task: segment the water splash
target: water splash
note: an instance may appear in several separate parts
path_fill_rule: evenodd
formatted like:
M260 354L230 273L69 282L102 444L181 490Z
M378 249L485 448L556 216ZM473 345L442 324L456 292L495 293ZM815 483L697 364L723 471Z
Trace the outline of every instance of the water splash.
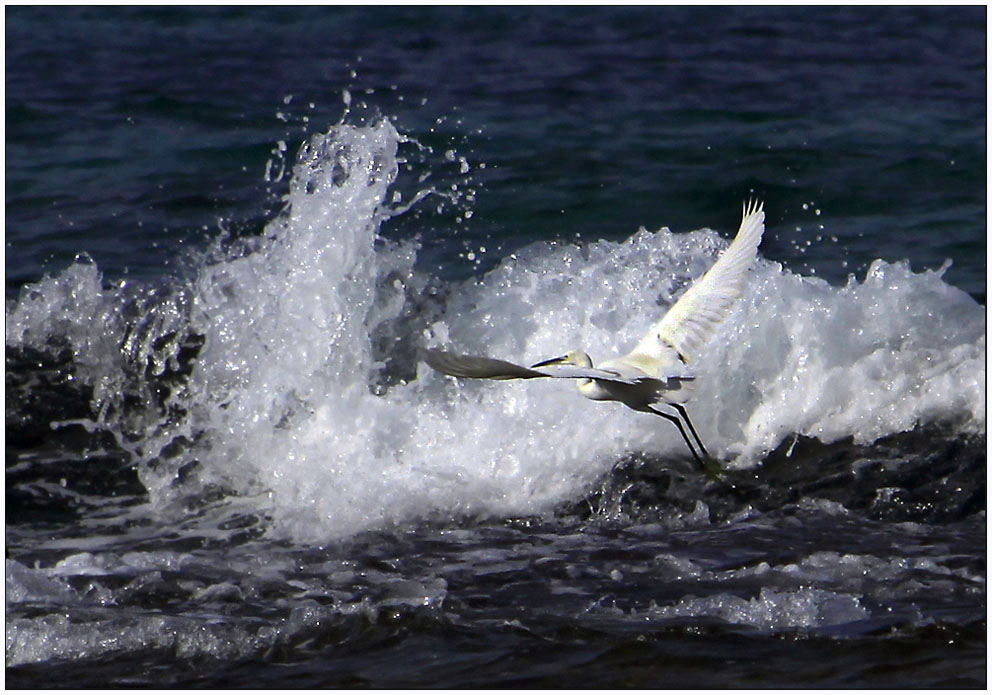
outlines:
M416 243L384 241L380 226L428 193L393 207L404 139L386 119L363 127L339 125L305 143L294 166L285 211L258 237L214 245L191 271L190 280L172 279L155 288L106 287L95 264L82 258L61 274L30 286L7 309L7 347L71 350L77 378L93 387L93 426L111 431L131 455L157 513L181 515L205 500L239 497L269 519L269 535L317 542L432 516L540 514L581 495L620 458L631 452L683 456L677 432L654 418L579 399L568 385L544 383L456 383L414 363L415 345L452 345L461 350L526 361L581 346L598 361L627 351L727 243L715 232L639 231L623 243L537 243L519 251L483 277L446 285L415 270ZM829 442L846 436L862 443L927 422L948 422L963 432L985 431L985 309L932 272L913 273L907 265L876 261L864 279L839 288L760 259L742 303L698 361L699 390L688 407L710 450L740 468L759 465L763 454L797 433Z

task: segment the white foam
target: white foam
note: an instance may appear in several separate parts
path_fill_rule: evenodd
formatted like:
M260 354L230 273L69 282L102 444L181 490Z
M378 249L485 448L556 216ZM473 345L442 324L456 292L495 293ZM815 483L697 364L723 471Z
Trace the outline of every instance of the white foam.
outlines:
M598 361L628 350L727 242L711 229L682 234L641 230L622 243L531 244L482 277L453 285L444 314L412 336L399 318L408 307L408 289L417 285L414 244L385 244L379 237L403 139L387 120L368 127L340 126L312 140L294 168L287 212L244 252L204 260L190 285L163 305L163 315L131 353L164 363L175 359L176 343L164 351L154 341L182 321L207 339L186 386L169 401L186 416L170 421L127 423L108 406L121 391L122 369L113 349L129 336L120 311L122 291L103 288L97 267L81 260L57 277L44 279L7 307L7 345L42 345L54 334L70 340L83 377L96 382L105 425L144 432L135 450L142 480L159 510L211 483L262 500L274 535L317 542L436 514L533 514L580 495L624 454L637 451L684 456L684 445L671 425L613 404L587 403L566 383L456 382L419 365L416 379L373 389L378 366L372 335L528 362L581 346ZM741 467L758 465L763 454L797 432L829 441L849 436L862 443L927 422L946 421L967 432L985 432L985 311L966 294L944 283L938 272L913 273L905 263L875 262L865 279L839 287L791 273L762 258L738 307L695 365L700 384L688 409L709 450ZM195 443L185 457L162 456L166 446L180 435ZM201 464L191 483L175 485L180 466L195 457Z
M746 599L730 594L719 594L702 598L688 597L670 606L656 607L649 613L654 618L713 617L735 624L749 625L762 630L773 631L794 628L816 628L850 623L869 618L869 613L861 604L859 598L853 595L814 588L805 588L792 591L778 591L764 586L756 597Z
M248 658L341 615L360 615L375 621L382 612L410 608L440 609L447 595L447 582L441 577L406 579L365 569L361 578L376 587L375 598L333 588L336 581L349 585L355 580L350 572L330 572L317 578L285 579L296 570L296 560L281 554L257 554L257 550L218 557L165 552L79 553L68 557L49 568L30 568L14 560L6 560L6 600L9 605L32 603L64 607L52 613L12 618L6 623L6 666L57 660L79 660L150 650L170 652L181 658L211 657L226 660ZM220 567L237 581L206 584L196 568L169 591L189 592L188 600L199 607L177 616L133 609L135 596L171 585L162 572L177 572L198 563L214 571ZM218 601L239 604L270 594L273 585L285 583L299 589L284 617L268 621L232 615L217 619ZM90 578L75 590L67 578ZM125 586L113 588L120 577L131 578ZM280 600L274 608L285 608L290 604Z
M84 660L148 650L171 653L182 659L210 657L226 660L242 659L262 653L282 639L299 631L307 620L316 623L331 610L314 607L313 615L302 614L303 608L295 609L291 618L278 625L261 624L257 621L232 619L221 621L207 617L183 617L149 614L132 614L126 617L117 617L108 611L105 617L82 621L73 620L66 615L55 613L34 619L14 618L7 623L6 666L57 660Z
M72 554L59 561L48 573L53 577L72 576L117 576L143 573L150 571L178 571L192 559L192 555L163 551L161 552L129 552L122 555L108 552L94 554L89 552Z
M14 560L8 559L5 562L5 595L7 604L13 604L28 601L46 601L75 603L78 599L71 587L59 578L51 578L48 572L38 569L30 568Z
M978 590L985 591L985 577L974 575L965 569L951 569L928 557L910 557L882 558L866 555L825 551L814 553L797 563L785 565L779 568L784 573L801 580L838 583L853 587L859 587L865 582L873 582L881 586L898 586L898 592L906 592L912 582L926 590L936 590L940 587L947 589L955 584L970 583Z

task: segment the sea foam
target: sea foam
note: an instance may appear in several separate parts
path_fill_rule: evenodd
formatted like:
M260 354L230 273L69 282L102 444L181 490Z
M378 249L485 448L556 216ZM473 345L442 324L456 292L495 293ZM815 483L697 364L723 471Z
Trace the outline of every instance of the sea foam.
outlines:
M640 229L624 242L535 243L512 254L482 277L441 285L443 305L427 310L419 293L429 280L416 266L416 242L385 242L380 226L402 210L390 207L405 138L385 119L370 127L338 126L306 143L294 168L285 211L257 238L214 250L164 289L108 287L95 264L83 258L59 275L28 286L6 311L8 348L70 344L78 378L94 387L94 426L106 428L130 451L154 507L165 513L208 489L247 499L269 518L268 534L305 541L322 541L431 516L540 514L581 495L624 455L638 452L685 457L684 444L671 424L612 403L585 402L568 382L457 382L413 363L414 345L440 346L527 363L581 347L598 362L629 350L728 243L709 228L685 234ZM861 443L935 421L974 434L985 430L985 308L941 279L941 270L914 273L906 263L874 262L866 276L841 287L790 272L774 261L759 258L743 298L693 365L699 385L687 408L709 450L735 468L759 466L764 454L798 433L830 442L848 436ZM181 351L193 336L201 347L181 379L165 392L147 387L158 374L182 371ZM143 394L145 408L134 408L134 393Z

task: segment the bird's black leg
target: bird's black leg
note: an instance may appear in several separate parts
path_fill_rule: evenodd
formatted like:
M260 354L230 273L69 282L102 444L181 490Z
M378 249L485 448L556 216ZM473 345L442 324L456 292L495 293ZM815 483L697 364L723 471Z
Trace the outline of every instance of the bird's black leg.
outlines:
M702 443L694 427L693 426L686 410L682 405L673 403L672 406L677 410L688 427L700 450L705 458L710 459L712 458Z
M720 474L722 470L718 462L711 457L703 445L690 420L683 406L675 404L669 404L676 408L682 418L647 406L649 411L665 418L675 424L697 463L707 477L715 481L720 481ZM682 421L683 419L691 432L702 454L702 457L697 453L690 440Z
M675 424L683 438L693 457L699 465L705 469L705 464L693 446L679 417L660 411L648 406L647 410L664 418Z

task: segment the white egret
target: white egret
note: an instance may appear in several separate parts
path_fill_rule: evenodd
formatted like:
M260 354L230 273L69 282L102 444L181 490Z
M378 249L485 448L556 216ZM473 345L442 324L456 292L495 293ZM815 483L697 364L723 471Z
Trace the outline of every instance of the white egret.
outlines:
M576 379L579 392L590 400L618 401L635 410L659 415L675 424L694 458L708 472L715 463L703 445L684 407L695 378L688 368L742 292L748 270L753 263L764 229L763 204L753 201L744 206L742 222L735 238L710 269L695 282L627 355L606 361L596 368L588 355L578 350L525 367L497 359L463 355L435 349L423 350L422 359L435 370L454 377L505 380L549 377Z

